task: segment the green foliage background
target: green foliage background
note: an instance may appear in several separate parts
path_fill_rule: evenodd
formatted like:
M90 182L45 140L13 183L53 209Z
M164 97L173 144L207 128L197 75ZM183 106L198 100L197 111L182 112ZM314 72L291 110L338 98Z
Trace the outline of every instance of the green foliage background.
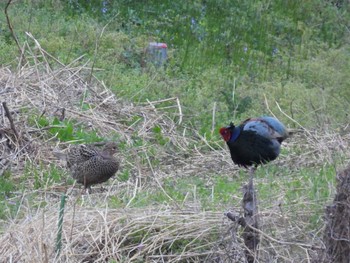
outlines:
M349 122L350 88L350 36L350 1L302 0L250 1L206 0L182 1L164 0L160 1L124 0L115 1L79 0L18 0L11 4L8 11L15 34L21 45L28 44L36 53L36 46L24 32L30 32L45 50L66 65L82 56L81 63L94 68L94 75L104 82L119 98L137 103L174 97L179 97L182 106L185 127L192 127L207 139L208 145L189 145L187 153L177 153L172 146L161 127L157 125L151 128L153 137L147 142L135 134L129 142L120 142L120 148L124 161L122 169L118 173L118 182L122 183L117 195L109 196L108 206L112 208L138 208L156 204L194 202L204 209L221 210L241 203L241 186L248 179L244 170L233 172L235 177L224 176L218 171L196 171L196 176L176 176L162 179L163 190L146 182L137 193L124 186L130 181L136 179L131 167L137 158L140 165L164 166L157 151L161 148L169 152L169 159L173 158L174 152L186 163L192 149L217 147L218 129L232 121L236 123L249 117L273 113L289 127L297 127L296 122L309 129L318 130L320 134L342 130ZM291 162L285 167L271 163L257 170L255 180L261 202L259 206L263 209L276 205L272 200L281 201L294 222L307 222L300 231L306 236L319 235L325 203L333 198L335 173L338 164L344 165L346 157L336 152L332 161L310 166ZM14 179L10 171L0 177L0 219L21 217L22 196L14 194L24 192L30 189L29 198L35 199L42 189L51 191L51 186L55 184L72 185L73 181L65 171L54 165L48 166L27 162L22 175ZM51 119L38 113L28 112L28 124L38 128L47 128L47 138L55 137L61 142L89 143L103 140L96 129L88 130L74 120ZM10 67L15 71L18 66L19 52L7 24L5 13L0 12L0 65ZM145 49L150 41L167 42L169 59L165 67L157 68L145 63ZM300 141L290 148L283 147L281 156L297 155L317 158L312 151L304 152L303 146L313 142ZM141 120L141 116L131 116L129 125ZM80 102L82 112L92 106L85 102ZM3 11L7 2L1 1L0 7ZM47 204L40 201L37 207L43 207ZM40 52L35 59L41 60ZM215 110L215 119L213 124L213 110ZM36 202L29 200L30 206Z
M323 0L297 1L200 1L146 1L53 1L27 0L14 2L8 10L16 35L21 43L26 40L25 32L31 32L44 48L63 62L68 63L82 55L99 70L94 73L102 79L120 96L137 102L178 96L184 107L187 121L192 123L203 133L209 133L212 122L212 111L215 103L217 109L216 122L223 126L231 120L236 121L255 115L268 114L267 103L272 111L290 125L295 125L278 112L276 101L283 111L306 127L338 127L348 121L348 110L350 101L349 46L349 1L332 2ZM169 62L164 70L143 67L144 51L149 41L167 42L169 49ZM18 55L3 13L0 17L0 61L1 65L14 64L14 57Z

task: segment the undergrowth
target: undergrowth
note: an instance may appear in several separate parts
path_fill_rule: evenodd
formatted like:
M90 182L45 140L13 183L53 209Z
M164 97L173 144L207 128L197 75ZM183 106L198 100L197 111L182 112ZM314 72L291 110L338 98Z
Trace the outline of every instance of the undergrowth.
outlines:
M10 18L20 42L28 41L24 31L31 32L43 48L66 64L81 56L88 65L94 68L94 74L101 79L118 95L136 102L179 96L188 123L192 122L202 134L211 135L213 111L215 115L215 123L222 125L231 120L238 121L253 115L279 111L276 101L282 109L304 126L328 128L337 126L347 120L345 109L349 107L349 75L347 71L349 65L346 29L349 4L345 2L340 8L327 1L299 1L287 4L282 1L256 3L252 1L241 3L218 2L210 1L205 4L200 1L191 4L166 1L160 6L155 0L147 4L144 10L137 4L125 0L120 2L104 2L105 6L95 2L87 4L82 1L73 1L69 4L38 1L27 1L23 4L12 4L9 9ZM144 66L145 49L150 40L167 42L169 49L169 61L164 71ZM6 25L6 18L2 14L0 18L3 35L0 42L5 48L0 50L1 65L10 63L17 48ZM280 119L290 125L296 125L281 114Z
M27 123L31 137L26 142L36 141L44 150L33 151L22 159L25 163L19 173L10 169L0 176L0 207L1 231L5 233L8 222L25 219L28 213L45 208L56 202L61 191L69 194L81 209L142 209L155 206L175 207L180 211L221 213L241 206L242 187L249 179L248 172L233 166L228 151L219 137L218 128L232 121L236 123L252 116L274 113L290 128L301 128L305 132L303 140L291 139L294 145L282 148L282 165L274 162L257 169L254 180L259 200L259 210L265 224L263 230L281 238L289 226L299 228L294 234L306 242L310 241L309 236L317 236L323 224L322 217L324 205L334 197L336 173L347 161L346 140L337 137L339 131L346 134L350 93L348 37L345 33L348 23L345 18L349 11L348 3L339 8L326 1L288 1L263 2L196 1L192 3L167 1L162 4L151 0L144 10L136 3L130 1L106 2L106 10L101 13L90 6L95 1L69 1L69 5L59 1L29 1L12 4L9 9L11 21L20 43L25 43L26 67L35 67L36 73L40 62L46 65L40 69L49 71L45 77L28 81L18 93L33 96L29 101L39 108L45 103L47 112L21 109L18 124ZM107 140L118 140L122 165L117 175L105 185L107 190L82 197L73 186L74 182L62 165L49 158L53 143L65 147L70 143L92 143ZM0 64L12 68L18 67L18 51L7 25L5 16L0 14ZM164 68L157 68L144 64L145 48L149 41L163 41L168 44L169 58ZM60 119L50 114L61 101L65 102L74 97L76 102L67 106L74 109L73 117ZM182 253L184 248L203 243L183 238L161 248L173 253ZM153 236L146 230L130 232L128 244L138 243L135 255L142 250L140 242ZM59 99L50 105L44 97L56 92ZM86 88L97 84L107 89L90 92ZM43 50L59 60L45 64L48 57L44 56ZM153 102L168 98L178 98L177 103L171 100L158 104ZM58 77L61 85L51 85L52 77ZM37 43L27 36L24 31L32 33ZM68 79L57 71L69 71ZM73 92L71 97L64 97L67 90ZM43 87L48 87L51 91L40 93ZM85 67L76 69L76 62ZM169 227L169 233L177 230L173 227ZM219 239L216 232L211 238ZM122 218L120 222L125 223L128 219Z

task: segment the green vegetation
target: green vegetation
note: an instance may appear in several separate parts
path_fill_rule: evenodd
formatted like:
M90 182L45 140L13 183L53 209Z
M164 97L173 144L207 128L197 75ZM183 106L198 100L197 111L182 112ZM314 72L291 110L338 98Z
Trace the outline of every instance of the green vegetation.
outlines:
M305 127L336 127L346 122L350 96L348 85L350 81L348 71L349 66L348 31L349 4L345 1L340 8L327 1L233 1L195 1L191 3L168 1L148 1L146 6L136 1L76 1L26 1L12 4L9 9L10 17L16 34L20 42L28 40L24 32L31 32L43 48L66 64L83 55L85 60L96 69L94 73L119 95L137 102L177 96L183 105L185 116L193 116L185 120L195 124L202 134L210 132L212 111L215 103L217 123L225 123L231 119L235 121L259 113L268 113L265 102L274 113L279 112L275 101L289 115ZM164 71L144 68L145 48L150 40L167 42L169 49L169 61ZM13 63L17 51L10 33L4 16L0 16L0 47L0 64Z
M72 121L68 120L60 121L55 117L51 122L44 117L39 117L38 124L39 128L43 128L48 127L48 136L55 136L58 140L63 141L78 141L86 143L101 141L104 139L97 135L97 131L91 130L93 131L87 131L82 125L76 124Z
M304 209L313 216L310 218L305 218L305 222L309 221L309 228L316 228L320 223L320 216L323 212L324 204L331 199L334 194L335 189L334 185L335 175L334 167L330 165L326 165L318 172L312 167L296 170L285 171L285 168L280 168L274 165L268 165L268 166L257 170L255 182L260 202L259 204L261 211L280 206L284 209L293 211L293 220L297 221L300 216L299 212ZM212 174L207 177L184 177L168 178L162 182L163 189L156 187L147 187L142 191L138 192L133 198L133 193L124 192L119 195L124 198L120 199L114 197L109 200L110 207L121 208L128 204L131 207L136 207L141 208L151 204L175 203L180 206L192 203L209 210L222 210L223 207L240 206L241 198L241 187L247 181L248 173L243 171L238 177L232 178L216 174Z
M172 134L158 123L154 123L139 113L120 120L127 132L123 138L114 130L108 134L109 139L120 139L119 150L124 162L117 176L117 193L103 200L94 200L93 206L139 209L154 205L170 205L183 208L193 203L202 210L223 211L231 207L240 206L242 185L247 181L247 172L243 170L231 172L212 169L204 172L190 166L188 174L177 173L173 176L158 178L157 170L179 168L197 160L189 158L196 152L203 157L221 146L217 129L231 121L237 122L252 116L273 113L290 128L304 127L311 131L318 130L320 134L342 132L349 122L348 111L350 104L350 51L349 47L350 3L343 0L341 7L325 0L227 1L223 0L165 1L86 1L80 0L62 1L24 0L13 2L9 8L9 17L20 45L28 45L26 63L33 65L45 59L38 50L34 42L25 32L31 33L45 51L67 66L80 57L79 64L91 67L91 73L104 83L119 99L140 105L171 98L179 98L180 105L174 107L173 101L162 102L161 110L178 121L178 106L183 112L180 135L172 140ZM282 167L273 163L257 168L255 181L261 211L278 209L287 214L289 222L304 221L301 229L316 233L321 228L324 205L332 199L335 189L335 167L343 166L347 157L339 153L321 163L315 160L312 165L294 164L294 158L285 158ZM13 176L9 170L0 177L0 220L18 218L22 211L24 195L34 207L46 207L46 201L40 200L41 191L47 192L58 185L72 185L73 181L60 166L28 158L22 175ZM25 107L28 126L40 132L40 140L68 143L91 143L105 140L97 128L89 127L81 120L59 118L32 111ZM0 65L16 70L18 66L19 51L7 24L5 15L0 13ZM146 62L146 47L152 41L167 42L169 59L164 67L158 68ZM309 141L301 140L297 143L283 148L281 156L302 156ZM76 101L80 111L88 116L90 110L97 106L84 99ZM168 251L179 251L191 241L185 239L174 242ZM147 237L147 230L139 230L130 242L140 242ZM184 139L185 151L173 143L182 135ZM81 79L89 85L92 76L84 71ZM141 125L148 132L147 136L141 137L138 129ZM319 158L314 156L313 149L307 152L309 158ZM152 110L160 112L157 104ZM0 9L7 5L2 0ZM316 149L318 154L322 155L322 149ZM53 70L58 64L52 63ZM76 203L83 206L84 201Z
M98 70L93 72L107 83L117 95L137 102L179 96L187 120L209 139L211 135L212 111L216 104L216 123L223 125L230 120L240 120L257 114L268 113L266 105L274 112L278 113L275 102L289 115L306 127L338 127L347 121L347 110L349 106L350 96L348 85L350 81L348 72L350 51L347 47L348 36L345 31L349 21L345 19L349 13L349 4L344 2L340 9L328 1L262 1L258 2L196 1L192 3L167 1L149 1L146 6L134 1L103 2L99 1L29 1L10 4L9 14L15 33L20 42L27 41L32 45L24 32L31 32L45 50L66 64L83 55ZM102 140L95 131L88 132L72 120L60 122L57 118L51 120L37 116L34 120L39 128L54 126L48 130L48 136L54 136L61 141L74 141L93 142ZM169 62L164 70L145 68L141 61L145 58L144 50L149 40L166 42L169 47ZM14 58L18 51L10 32L3 13L0 17L0 64L16 66ZM166 146L169 140L162 135L161 127L153 127L154 139L157 144ZM134 146L145 144L137 138L134 138ZM81 102L82 111L92 106ZM126 181L129 176L125 171L122 176ZM287 119L283 119L290 125L296 125ZM141 117L135 116L136 122Z

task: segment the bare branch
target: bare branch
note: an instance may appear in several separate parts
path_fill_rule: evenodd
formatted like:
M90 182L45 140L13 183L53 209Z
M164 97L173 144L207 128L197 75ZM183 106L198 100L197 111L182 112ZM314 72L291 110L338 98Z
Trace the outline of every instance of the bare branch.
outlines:
M17 143L21 144L20 143L20 137L17 131L13 121L12 116L7 106L6 102L3 102L2 104L6 114L6 116L8 119L10 123L10 126L12 130L14 133L15 137L17 141Z

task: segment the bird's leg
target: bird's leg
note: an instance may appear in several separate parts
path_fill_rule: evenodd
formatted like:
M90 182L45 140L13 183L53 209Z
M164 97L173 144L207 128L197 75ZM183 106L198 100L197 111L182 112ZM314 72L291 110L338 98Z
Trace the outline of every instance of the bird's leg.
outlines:
M255 192L253 183L254 181L254 175L256 171L257 166L251 166L249 169L249 184L248 182L247 187L248 193L249 191L252 199L252 203L255 205L256 203L256 199L255 201L256 196L254 192L254 190Z
M106 189L107 188L103 187L103 185L101 185L100 190L102 192L106 191Z
M91 186L87 186L89 187L84 187L84 189L82 191L82 195L85 196L87 196L90 200Z
M82 192L81 190L81 195L83 195L87 193L87 188L83 187Z
M87 183L86 176L84 176L84 184L83 182L84 187L82 193L89 194L91 191L91 186L89 185L88 187Z
M251 166L249 169L249 173L250 177L249 181L249 185L253 185L253 180L256 169L256 166Z
M86 190L86 176L84 176L84 187Z

